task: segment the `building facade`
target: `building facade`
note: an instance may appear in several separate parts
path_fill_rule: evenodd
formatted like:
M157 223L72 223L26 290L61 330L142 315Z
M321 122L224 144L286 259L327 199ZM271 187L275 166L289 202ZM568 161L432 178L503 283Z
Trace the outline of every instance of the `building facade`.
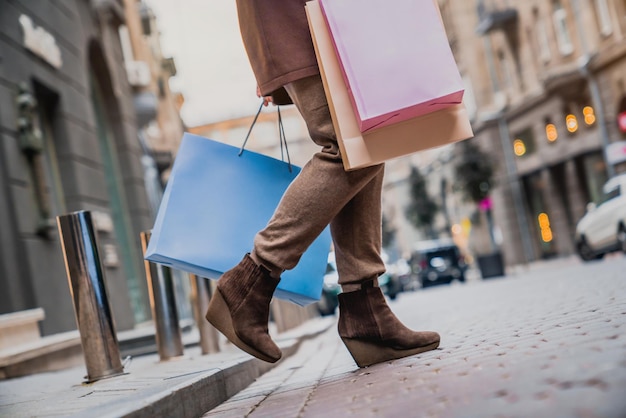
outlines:
M553 0L549 1L481 0L470 2L459 0L442 0L440 5L452 48L467 86L466 103L472 112L475 141L493 154L497 163L497 183L493 192L493 209L497 226L503 237L501 244L507 264L518 264L538 259L573 254L576 250L574 235L576 222L584 215L587 202L598 200L602 185L610 175L626 171L624 151L626 128L623 121L626 101L626 2L622 0Z
M151 319L139 234L152 227L154 212L148 197L144 156L150 155L141 139L142 130L148 122L142 120L137 103L141 99L128 70L119 30L127 26L127 7L138 7L120 0L48 1L0 0L0 236L0 314L38 307L44 307L46 318L42 323L42 334L50 334L77 328L55 218L59 215L81 210L92 212L117 330L131 329L138 323Z
M611 174L626 171L626 41L626 0L552 0L548 1L494 0L438 0L450 44L466 86L465 103L471 116L476 142L494 158L496 175L490 199L496 228L490 233L483 213L463 199L455 183L456 149L452 146L425 151L387 162L383 199L385 217L395 234L389 251L396 257L408 257L415 242L428 237L406 220L405 210L409 203L408 177L413 166L420 169L427 178L429 193L442 209L433 228L442 236L452 236L470 257L493 252L495 242L507 265L517 265L538 259L575 254L574 230L577 221L584 213L588 202L598 199L602 184ZM194 132L236 145L244 139L251 117L193 128ZM265 127L253 134L252 146L277 156L275 118L259 119ZM287 138L306 145L306 130L293 114L293 134ZM295 145L292 155L304 162L314 150L308 147L301 157Z

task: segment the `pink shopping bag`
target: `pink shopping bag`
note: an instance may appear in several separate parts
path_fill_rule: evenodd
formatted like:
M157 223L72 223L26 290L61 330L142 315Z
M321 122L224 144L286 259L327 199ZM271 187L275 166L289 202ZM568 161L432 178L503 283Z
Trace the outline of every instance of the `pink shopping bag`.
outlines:
M320 5L330 32L361 132L366 132L460 104L464 93L463 83L450 47L436 2L431 0L320 0Z
M473 132L465 105L460 104L365 133L360 132L355 114L351 105L348 92L320 7L318 0L313 0L306 3L306 12L325 91L345 170L351 170L366 167L426 149L446 145L472 137Z

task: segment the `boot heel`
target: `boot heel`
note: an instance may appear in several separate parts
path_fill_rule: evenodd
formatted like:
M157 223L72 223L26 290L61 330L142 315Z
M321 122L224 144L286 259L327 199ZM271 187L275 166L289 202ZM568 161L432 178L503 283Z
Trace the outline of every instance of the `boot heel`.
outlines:
M436 349L439 345L439 341L426 346L417 347L409 349L396 349L378 344L357 339L341 337L342 341L359 367L366 367L378 363L397 359L414 355Z
M242 341L237 335L234 328L230 311L227 304L218 288L216 292L212 295L205 318L219 331L227 337L227 339L239 348L251 355L267 362L274 363L280 359L280 357L276 358L270 357L265 354L260 352Z

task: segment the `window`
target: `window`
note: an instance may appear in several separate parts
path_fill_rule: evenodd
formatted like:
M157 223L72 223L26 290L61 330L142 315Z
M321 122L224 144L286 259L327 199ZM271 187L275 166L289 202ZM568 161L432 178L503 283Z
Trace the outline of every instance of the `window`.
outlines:
M600 204L602 204L611 200L617 198L621 196L621 189L619 185L618 186L604 193L603 194L599 203Z
M547 257L553 255L555 248L553 231L551 228L551 218L548 204L546 200L548 192L548 187L545 178L540 171L528 176L523 179L524 187L526 193L528 208L530 211L531 219L535 220L533 229L535 240L542 257Z
M61 179L61 173L56 146L59 139L58 114L59 99L57 95L42 85L36 84L35 89L39 106L39 122L44 141L43 168L48 184L48 192L49 215L52 219L56 215L63 214L66 210L64 191Z
M561 0L553 0L553 17L555 29L559 50L562 55L570 55L574 50L567 22L567 13L560 1Z
M527 128L522 131L518 133L515 137L513 144L514 152L516 156L521 157L529 155L535 152L535 148L536 149L534 136L532 128Z
M607 0L595 0L595 5L599 28L602 35L607 36L611 34L613 30L611 18L608 5Z
M547 139L549 143L555 143L558 139L559 135L558 134L558 130L555 124L548 118L546 118L545 121L545 129L546 139Z
M502 84L506 90L513 87L513 72L511 67L510 62L506 57L505 53L502 51L498 51L498 59L502 81Z
M606 164L602 152L595 152L581 157L578 163L581 165L583 177L587 187L588 195L588 201L594 202L598 204L604 200L603 193L603 186L606 182L608 180L606 172Z
M564 133L570 138L574 136L579 130L582 124L582 119L580 119L579 106L577 103L564 103L562 109L562 119L560 119L564 122L563 129Z
M596 117L594 109L592 106L584 106L583 111L584 121L586 125L591 126L596 122Z
M118 30L119 34L120 42L122 50L122 54L125 62L127 63L134 60L133 50L130 35L127 26L121 25Z
M539 50L539 56L541 60L544 64L550 61L551 57L551 53L549 40L547 28L545 20L542 18L538 18L536 28L536 33Z

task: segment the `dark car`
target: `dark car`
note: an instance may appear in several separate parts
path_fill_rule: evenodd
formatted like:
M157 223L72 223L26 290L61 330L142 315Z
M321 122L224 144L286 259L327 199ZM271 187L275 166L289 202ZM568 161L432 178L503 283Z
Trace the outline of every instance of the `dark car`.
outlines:
M449 284L456 279L461 282L465 282L465 272L468 268L464 257L455 243L447 240L432 240L417 243L410 259L409 263L413 272L417 277L420 283L423 288L435 285L444 284Z
M338 275L334 253L335 252L331 252L328 257L327 269L326 269L322 291L320 299L317 303L318 312L323 316L332 315L335 313L338 306L338 294L341 293L341 288L338 282Z

